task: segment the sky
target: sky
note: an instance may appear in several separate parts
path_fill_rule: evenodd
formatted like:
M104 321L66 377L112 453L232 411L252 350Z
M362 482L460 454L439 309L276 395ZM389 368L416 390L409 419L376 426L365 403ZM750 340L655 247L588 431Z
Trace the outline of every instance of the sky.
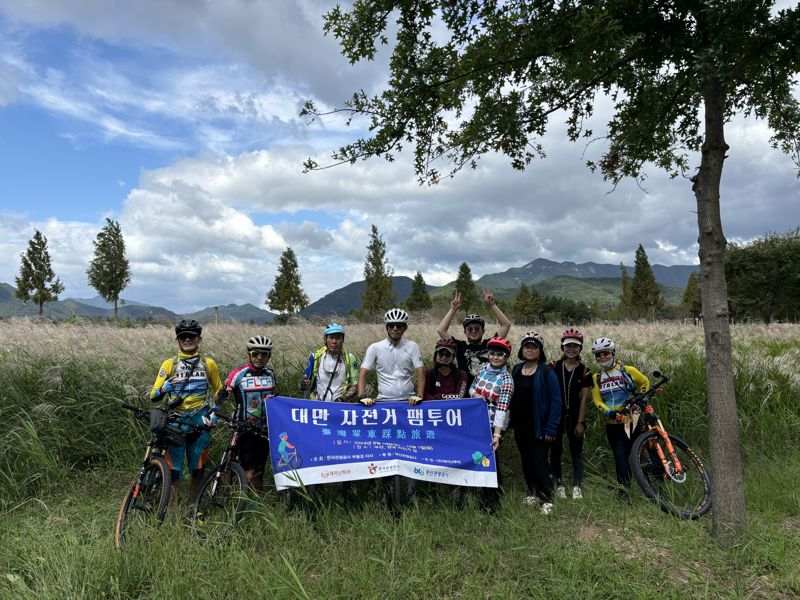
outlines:
M380 158L305 174L301 165L308 156L329 165L331 151L363 134L365 123L330 117L310 123L297 115L304 101L311 98L322 108L338 107L357 90L379 91L387 76L385 52L369 63L350 65L332 37L323 35L322 15L336 3L328 0L196 0L140 0L132 3L101 0L0 0L0 257L0 281L14 285L22 252L37 228L47 237L54 270L66 287L61 297L86 298L97 295L85 278L96 235L109 217L120 222L133 275L122 297L183 312L232 303L262 306L275 278L280 255L290 245L297 255L304 289L312 301L362 277L371 223L386 241L388 261L398 276L421 272L427 283L440 286L455 279L460 263L467 261L475 278L536 260L633 264L634 250L642 243L652 264L697 264L696 203L687 178L673 179L652 167L641 185L626 180L614 189L585 168L587 148L565 140L563 119L555 118L542 142L548 155L520 174L502 156L484 156L476 170L467 170L434 186L419 186L408 155L388 164ZM729 150L721 187L723 228L729 241L744 242L769 233L783 233L800 225L800 186L792 159L771 148L765 123L738 118L725 128Z

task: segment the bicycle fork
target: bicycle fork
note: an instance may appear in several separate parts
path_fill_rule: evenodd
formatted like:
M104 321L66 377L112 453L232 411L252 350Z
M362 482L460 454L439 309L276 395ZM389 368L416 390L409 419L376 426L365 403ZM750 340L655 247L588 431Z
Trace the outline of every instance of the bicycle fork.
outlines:
M675 479L673 475L683 473L683 467L675 451L671 441L660 419L654 413L652 406L647 406L645 412L655 420L655 429L663 442L672 461L672 465L670 468L670 461L664 451L660 443L653 440L650 444L654 449L664 469L664 476Z

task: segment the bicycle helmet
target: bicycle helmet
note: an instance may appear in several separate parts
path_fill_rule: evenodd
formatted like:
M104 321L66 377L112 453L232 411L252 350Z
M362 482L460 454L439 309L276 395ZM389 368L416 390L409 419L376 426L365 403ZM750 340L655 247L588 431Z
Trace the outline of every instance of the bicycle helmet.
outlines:
M562 347L567 344L576 344L582 347L583 345L584 337L583 333L576 329L572 328L566 330L562 333L561 340L561 345Z
M615 344L611 339L602 337L604 338L599 338L592 343L591 349L592 353L596 355L599 351L610 351L613 355L616 349Z
M343 327L337 323L332 323L327 326L323 332L323 335L326 336L336 334L340 334L344 335L345 332Z
M509 340L502 337L496 336L489 339L487 343L487 350L496 349L503 351L506 355L510 355L512 348L511 344Z
M247 340L246 347L248 351L253 350L259 350L271 353L272 347L272 342L269 338L260 335L256 335Z
M452 338L440 338L436 343L434 352L438 353L440 349L444 349L448 350L454 357L457 353L457 346L455 342Z
M485 320L480 315L474 314L467 314L463 320L462 323L463 328L466 329L467 326L472 323L477 323L483 328L485 328Z
M541 334L535 331L531 331L523 335L523 336L520 342L520 347L517 355L520 360L524 360L522 353L522 348L527 344L533 343L539 348L540 352L539 360L541 361L545 360L544 351L544 340Z
M175 325L175 330L176 338L183 334L190 334L198 336L201 336L202 332L202 327L199 322L193 319L189 320L183 319Z
M408 313L404 310L400 308L392 308L385 313L384 318L384 323L387 324L396 323L400 323L407 324L409 319Z

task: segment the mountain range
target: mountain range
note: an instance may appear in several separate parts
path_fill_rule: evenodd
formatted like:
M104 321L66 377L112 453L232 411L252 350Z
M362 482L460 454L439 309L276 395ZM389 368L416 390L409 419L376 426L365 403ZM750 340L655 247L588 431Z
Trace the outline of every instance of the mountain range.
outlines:
M619 265L589 263L557 262L541 259L537 259L521 267L513 267L501 273L487 274L476 280L477 287L491 288L499 299L511 299L520 285L535 285L541 294L579 299L589 303L596 299L601 304L615 304L620 295L621 277ZM270 323L276 318L276 314L250 304L231 304L208 307L196 312L180 315L166 308L125 300L119 306L119 320L147 320L173 322L181 318L193 318L201 322L232 321L262 323ZM360 299L366 285L363 280L348 284L322 297L300 312L303 317L326 317L349 314L352 310L360 308ZM66 320L77 316L100 319L113 318L113 306L98 296L91 298L70 298L45 304L45 314L55 320ZM697 266L685 265L666 266L652 265L653 273L657 282L662 285L663 294L668 303L679 303L690 273L697 271ZM34 303L24 303L16 298L14 286L0 282L0 318L37 315L38 309ZM397 302L403 302L410 294L413 280L405 276L394 276L393 281ZM433 298L451 298L455 288L455 281L440 287L426 286ZM629 276L633 277L634 267L626 267Z

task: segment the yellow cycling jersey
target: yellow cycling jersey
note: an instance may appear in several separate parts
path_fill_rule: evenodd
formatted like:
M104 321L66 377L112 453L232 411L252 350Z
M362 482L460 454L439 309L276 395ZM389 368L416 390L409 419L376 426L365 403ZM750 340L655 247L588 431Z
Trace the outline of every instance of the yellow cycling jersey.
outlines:
M215 397L222 387L218 368L214 360L208 357L201 357L199 353L191 355L180 353L176 356L167 359L162 363L150 394L151 400L166 392L169 403L179 397L183 398L183 402L179 406L179 410L194 410L206 404L210 392L211 396Z

